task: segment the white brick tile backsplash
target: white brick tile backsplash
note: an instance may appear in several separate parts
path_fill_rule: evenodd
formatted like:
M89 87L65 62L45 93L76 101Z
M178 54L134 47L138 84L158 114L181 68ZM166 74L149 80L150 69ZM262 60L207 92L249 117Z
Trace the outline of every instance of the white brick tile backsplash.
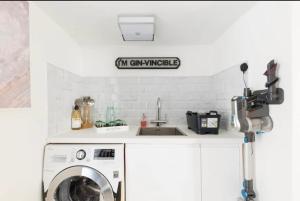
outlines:
M225 129L228 129L230 125L231 111L231 99L233 96L237 96L242 95L243 91L244 85L241 72L239 68L239 66L233 66L233 67L226 69L226 70L212 76L211 90L215 93L212 93L212 102L211 106L217 110L222 115L221 120L221 127Z
M235 95L241 95L243 90L243 84L241 74L237 65L212 76L170 77L81 77L49 64L47 77L48 81L48 103L49 135L53 135L70 129L70 120L71 110L75 99L84 95L89 96L95 99L95 117L105 120L106 107L113 104L116 108L117 118L125 119L129 125L138 125L141 119L142 113L145 113L149 121L156 118L156 103L157 97L160 97L162 102L162 117L167 116L169 124L186 124L186 119L185 114L187 110L202 112L207 112L210 110L217 110L222 115L221 122L221 127L225 129L229 127L230 120L231 104L230 99Z

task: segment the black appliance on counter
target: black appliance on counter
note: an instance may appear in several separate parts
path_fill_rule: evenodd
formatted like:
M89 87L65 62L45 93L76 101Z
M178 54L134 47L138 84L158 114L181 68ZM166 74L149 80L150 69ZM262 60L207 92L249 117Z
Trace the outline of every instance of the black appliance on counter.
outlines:
M192 130L198 134L218 134L220 123L221 114L220 116L217 112L218 111L211 111L207 113L200 113L189 111L188 110L186 114L187 120L188 128Z

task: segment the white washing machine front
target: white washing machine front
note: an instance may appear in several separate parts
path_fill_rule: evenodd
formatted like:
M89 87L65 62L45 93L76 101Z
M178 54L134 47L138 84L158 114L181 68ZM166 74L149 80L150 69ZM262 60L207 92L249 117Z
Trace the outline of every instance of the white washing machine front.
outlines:
M44 197L46 201L124 201L124 144L50 144L45 147L43 178Z

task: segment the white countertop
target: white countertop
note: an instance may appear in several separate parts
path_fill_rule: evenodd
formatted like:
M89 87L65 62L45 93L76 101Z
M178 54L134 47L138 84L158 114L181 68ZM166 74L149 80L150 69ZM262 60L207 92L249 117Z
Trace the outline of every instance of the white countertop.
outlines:
M236 131L228 131L220 130L218 135L199 135L186 127L188 126L166 126L168 127L176 127L180 129L186 136L137 136L139 126L130 126L130 129L127 131L120 131L108 133L103 134L97 133L96 128L85 129L79 130L74 130L51 137L47 138L47 143L116 143L139 144L162 144L166 143L179 144L190 144L213 143L235 143L239 144L243 142L243 135Z

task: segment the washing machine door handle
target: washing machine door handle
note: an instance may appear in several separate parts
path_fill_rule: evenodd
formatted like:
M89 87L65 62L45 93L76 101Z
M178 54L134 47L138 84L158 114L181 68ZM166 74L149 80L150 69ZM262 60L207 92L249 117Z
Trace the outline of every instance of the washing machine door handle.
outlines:
M55 194L61 183L70 178L79 176L88 178L94 182L99 186L101 194L102 194L104 201L114 201L114 193L111 186L109 182L103 174L92 168L84 166L75 166L66 169L57 174L51 182L47 191L45 201L58 201L54 198L56 198Z

